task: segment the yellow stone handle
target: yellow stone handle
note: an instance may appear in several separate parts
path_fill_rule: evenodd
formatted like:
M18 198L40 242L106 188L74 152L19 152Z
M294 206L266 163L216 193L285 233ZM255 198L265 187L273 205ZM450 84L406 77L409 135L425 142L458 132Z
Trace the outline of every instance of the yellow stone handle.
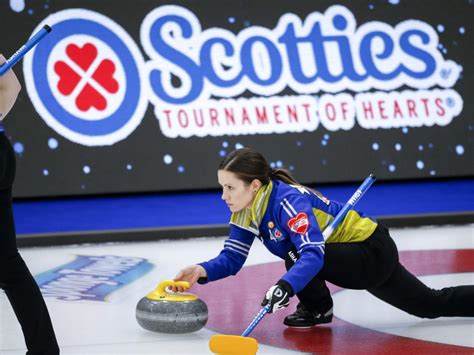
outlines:
M181 287L184 289L190 289L190 283L187 281L163 280L154 291L150 292L146 297L153 300L176 301L186 301L195 300L199 298L195 295L187 294L171 294L165 291L168 286L176 286Z

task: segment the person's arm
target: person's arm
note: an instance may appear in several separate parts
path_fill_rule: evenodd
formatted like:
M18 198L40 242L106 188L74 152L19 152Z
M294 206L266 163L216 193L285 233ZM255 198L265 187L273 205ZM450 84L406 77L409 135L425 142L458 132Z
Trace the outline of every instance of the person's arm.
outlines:
M270 307L268 312L271 313L288 306L290 298L303 289L315 275L319 272L323 265L324 261L324 239L314 214L310 203L306 198L293 195L287 197L281 202L277 213L279 225L290 235L292 242L296 249L299 257L293 266L282 276L278 282L267 291L261 305Z
M246 260L255 236L251 232L231 224L230 227L230 237L224 243L224 247L218 256L208 261L194 265L188 266L182 269L174 279L176 281L189 281L191 286L197 282L203 284L211 281L215 281L236 274L242 267ZM170 289L175 292L183 292L182 288L170 285Z
M320 270L324 263L325 245L324 238L318 224L309 201L303 197L293 195L288 197L285 202L285 208L280 208L279 213L279 222L290 236L293 244L299 256L295 264L283 275L281 279L291 285L292 290L295 294L301 291Z
M13 106L16 100L21 89L21 84L11 68L2 76L0 76L0 120L3 120L9 112ZM0 65L5 63L6 61L5 57L0 53Z

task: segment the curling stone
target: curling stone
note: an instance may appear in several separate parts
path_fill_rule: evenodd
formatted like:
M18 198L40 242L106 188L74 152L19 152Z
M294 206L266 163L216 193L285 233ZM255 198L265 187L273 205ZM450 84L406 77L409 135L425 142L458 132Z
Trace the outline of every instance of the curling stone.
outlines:
M151 331L156 332L176 334L194 332L204 327L208 319L208 309L206 304L195 295L187 293L173 293L165 291L167 287L173 285L180 286L187 290L190 286L189 282L183 281L164 280L159 284L157 288L139 301L136 307L136 318L139 325L145 329Z

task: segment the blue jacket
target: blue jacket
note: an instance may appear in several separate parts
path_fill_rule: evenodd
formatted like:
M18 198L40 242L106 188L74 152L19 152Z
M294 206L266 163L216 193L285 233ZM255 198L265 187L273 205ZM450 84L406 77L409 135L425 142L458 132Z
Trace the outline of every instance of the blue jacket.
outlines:
M321 231L331 222L345 204L327 199L319 193L303 186L297 185L290 185L278 180L272 180L269 184L262 187L258 192L255 198L251 209L246 209L233 214L230 223L230 236L224 243L224 248L217 257L201 264L207 272L207 281L213 281L235 274L242 268L254 239L258 238L271 253L283 259L289 258L288 253L292 251L298 253L298 259L292 268L280 278L285 281L292 287L294 293L300 292L321 269L324 263L325 243L344 242L359 242L368 238L373 232L377 225L376 221L355 210L351 210L344 219L325 242Z

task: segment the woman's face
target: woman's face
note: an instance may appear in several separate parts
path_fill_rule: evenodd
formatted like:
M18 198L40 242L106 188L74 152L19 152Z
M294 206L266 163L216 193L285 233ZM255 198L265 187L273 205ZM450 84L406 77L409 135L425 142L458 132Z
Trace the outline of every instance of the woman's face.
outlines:
M260 180L254 180L251 184L247 184L233 173L225 170L218 170L218 181L223 189L222 198L229 208L231 212L238 212L246 208L251 208L252 203L256 192L257 192L261 185Z

